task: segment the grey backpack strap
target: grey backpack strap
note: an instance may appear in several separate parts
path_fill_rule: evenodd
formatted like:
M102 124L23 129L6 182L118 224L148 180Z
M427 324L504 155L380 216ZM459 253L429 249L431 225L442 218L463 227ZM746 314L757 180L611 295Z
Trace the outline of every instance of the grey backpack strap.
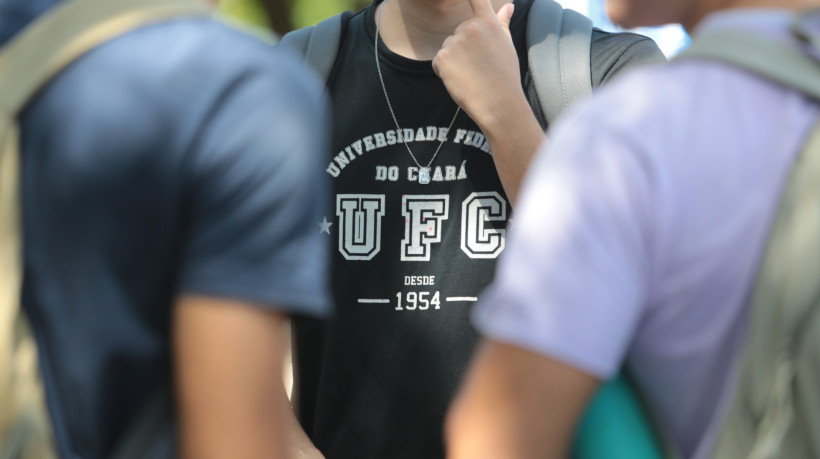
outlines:
M527 25L527 38L529 67L539 101L546 119L551 124L566 109L579 99L591 93L592 87L590 64L591 35L593 26L591 20L577 12L563 8L553 0L534 0L529 13Z
M820 447L820 398L818 394L820 351L820 312L820 256L817 251L820 242L820 123L810 135L794 166L772 229L751 300L751 318L735 394L716 444L713 457L719 459L742 458L755 459L798 458L817 457Z
M820 241L820 123L807 140L792 170L792 174L785 188L751 298L751 319L736 390L715 448L714 457L722 459L740 457L755 459L814 457L820 452L820 399L818 395L820 352L820 321L817 314L820 306L820 256L817 251ZM736 31L725 31L700 37L677 59L708 59L726 63L794 89L820 100L820 62L799 50L752 34Z
M305 57L312 32L317 26L309 26L291 31L282 37L279 43L289 47L295 50Z
M316 71L323 81L327 81L336 59L340 43L344 23L351 14L347 12L333 16L320 22L315 26L310 26L290 32L281 39L280 43L286 46L290 46L304 56L309 65Z
M32 97L56 75L81 56L109 40L148 24L181 17L208 17L213 8L203 0L71 0L59 4L39 17L0 49L0 458L38 457L49 458L55 456L50 422L43 395L36 340L20 303L23 267L23 235L21 230L19 129L17 118Z
M820 75L820 64L792 47L777 43L754 34L737 31L724 31L714 33L697 38L688 49L681 53L676 59L685 59L694 58L720 61L746 70L820 99L820 78L807 78L806 75Z
M54 7L10 41L3 49L3 54L0 58L0 83L5 87L14 87L15 91L7 91L0 95L0 103L9 113L17 114L27 102L47 81L71 62L99 44L138 27L176 17L198 15L211 15L211 9L205 0L121 0L115 2L87 0L73 0Z

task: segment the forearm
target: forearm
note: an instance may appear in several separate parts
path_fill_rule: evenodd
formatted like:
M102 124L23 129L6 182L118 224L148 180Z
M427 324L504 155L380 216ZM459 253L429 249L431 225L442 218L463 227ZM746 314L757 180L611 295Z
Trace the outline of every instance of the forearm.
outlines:
M499 105L487 119L480 121L479 125L487 139L489 143L495 165L504 190L511 204L515 206L522 182L533 157L541 144L545 141L546 137L522 91L509 99L507 104Z
M548 459L565 457L579 417L587 401L597 384L595 379L552 360L515 347L489 341L482 347L461 390L448 415L446 429L448 459L491 459L496 458L519 459Z

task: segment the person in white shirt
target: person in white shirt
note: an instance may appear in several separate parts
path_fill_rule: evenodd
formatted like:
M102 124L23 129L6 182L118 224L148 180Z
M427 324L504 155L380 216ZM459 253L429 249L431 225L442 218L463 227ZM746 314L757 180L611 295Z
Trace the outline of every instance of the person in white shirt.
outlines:
M563 457L578 420L596 387L626 364L651 411L675 448L686 457L709 457L732 392L734 372L746 332L749 296L771 223L794 160L820 112L817 102L799 93L722 63L691 59L643 69L620 79L558 122L548 144L543 145L526 178L499 273L474 312L473 321L486 339L448 416L446 428L449 458ZM818 0L609 0L608 10L613 20L627 27L679 22L696 36L720 29L741 29L798 47L788 28L795 9L820 6Z

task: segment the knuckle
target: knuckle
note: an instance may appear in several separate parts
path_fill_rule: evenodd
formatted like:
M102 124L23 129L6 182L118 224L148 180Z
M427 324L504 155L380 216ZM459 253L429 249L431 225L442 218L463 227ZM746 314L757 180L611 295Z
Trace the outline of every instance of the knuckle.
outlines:
M441 77L441 72L440 67L437 63L435 58L434 58L432 67L434 72L437 76Z
M433 60L435 66L436 61L437 63L438 61L439 65L443 62L441 61L447 61L451 55L450 48L446 47L444 47L438 51L435 56Z
M482 34L483 28L481 24L476 21L469 21L464 24L464 32L467 38L474 39Z

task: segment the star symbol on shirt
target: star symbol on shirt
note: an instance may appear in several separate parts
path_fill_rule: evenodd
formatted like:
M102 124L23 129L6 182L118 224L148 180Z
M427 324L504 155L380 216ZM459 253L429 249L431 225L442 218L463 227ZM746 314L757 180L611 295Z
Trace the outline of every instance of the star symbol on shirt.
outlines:
M323 221L321 223L317 223L320 228L320 234L325 233L329 234L330 236L330 227L331 227L333 223L328 221L326 217L323 217Z

